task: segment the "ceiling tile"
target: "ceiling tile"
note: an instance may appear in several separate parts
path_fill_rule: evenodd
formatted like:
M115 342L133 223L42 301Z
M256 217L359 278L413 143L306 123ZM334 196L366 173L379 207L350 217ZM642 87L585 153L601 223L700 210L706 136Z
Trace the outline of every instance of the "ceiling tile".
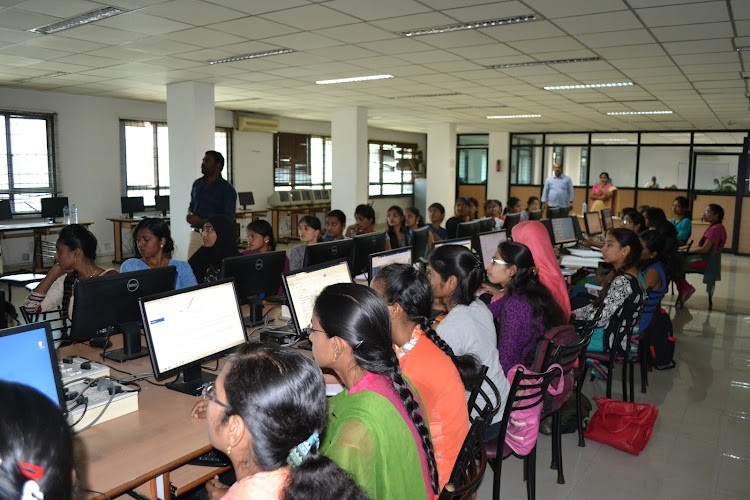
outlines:
M268 19L286 24L302 30L313 30L354 23L360 20L350 16L328 8L322 5L309 5L290 9L282 11L263 14L263 18Z
M20 43L37 38L41 38L45 35L40 35L35 33L0 27L0 41L12 43Z
M517 1L505 1L501 2L494 2L482 5L443 10L445 14L461 22L468 22L492 19L498 19L534 13L527 7Z
M317 34L347 43L360 43L397 38L400 36L389 31L386 31L366 23L356 23L347 25L317 30ZM311 32L305 35L312 35Z
M130 12L99 21L97 25L110 27L132 32L156 35L188 29L191 25L159 17L136 12Z
M370 24L395 33L433 27L455 24L456 20L441 13L437 12L430 12L432 13L418 14L384 19L372 21Z
M694 24L724 21L729 21L729 16L726 1L715 1L711 2L692 3L680 5L673 5L661 7L643 8L636 9L636 12L646 25L650 27L663 26L670 26L686 24Z
M734 33L730 22L719 22L717 23L705 23L675 26L654 28L652 30L656 38L661 42L668 42L692 40L699 40L717 38L726 38L733 37Z
M310 32L300 32L276 37L264 38L264 42L276 45L280 47L285 47L300 51L338 46L342 45L341 42L325 36Z
M122 49L137 51L158 56L164 55L175 54L194 51L198 48L197 46L166 39L159 37L149 37L134 42L121 45Z
M523 53L530 53L534 52L539 53L566 50L575 50L585 48L572 37L554 37L545 39L510 42L507 44Z
M306 52L335 60L344 61L354 59L377 56L379 53L354 45L340 45L340 46L317 49L309 50Z
M196 45L207 48L230 44L245 41L245 38L216 30L199 27L163 34L161 38L164 38L185 43Z
M628 7L620 0L600 0L596 1L584 0L566 0L562 2L558 0L525 0L525 3L546 17L553 18L613 11L626 9Z
M506 56L515 56L521 54L517 51L504 44L493 43L495 44L489 44L457 48L453 48L448 50L450 52L471 60L486 59L493 58L498 60L498 62L487 63L483 61L482 64L500 64L502 63L501 59Z
M732 51L734 51L734 47L732 46L731 39L716 39L712 40L692 41L664 43L663 46L668 53L672 55L691 54Z
M629 11L619 11L606 13L586 15L557 19L554 21L558 26L570 34L577 34L600 33L617 30L639 29L643 27L639 20Z
M8 49L0 49L0 53L8 54L11 53L14 55L24 57L33 58L41 60L52 60L71 55L74 53L65 51L33 46L28 46L23 44L19 46L18 45Z
M297 29L264 19L257 17L247 17L219 23L210 26L209 29L214 29L221 32L229 33L246 38L250 34L255 39L260 39L292 33L297 31Z
M663 49L658 44L647 44L643 45L635 45L616 47L601 48L597 50L598 54L602 56L608 60L615 61L619 59L627 59L642 56L656 56L665 54Z
M210 0L212 3L217 4L243 12L250 14L256 15L268 12L277 11L300 6L307 5L307 0L284 0L262 1L234 0Z
M24 43L24 45L38 47L49 48L74 52L85 52L105 47L109 45L81 40L79 40L52 35L43 35L32 39Z
M125 31L89 24L61 32L59 36L70 38L111 45L122 43L131 42L141 38L146 38L143 34Z
M80 15L95 10L102 9L102 4L83 0L67 0L63 1L45 0L28 0L21 2L15 2L17 8L45 15L58 17L63 19Z
M435 50L432 46L411 38L397 38L399 39L370 42L360 45L368 49L376 51L388 56L420 51Z
M516 24L478 30L481 32L501 42L509 41L528 40L532 39L556 37L565 35L565 33L549 21L536 21L538 22Z
M687 65L682 65L681 68L687 75L694 74L717 72L736 72L737 76L741 70L740 63L736 63L709 64Z
M425 51L412 53L400 54L397 57L405 61L419 64L462 60L462 57L447 51L437 50Z
M77 54L75 55L69 56L56 60L60 63L67 63L90 67L91 68L105 68L119 64L121 62L116 59L102 57L85 54Z
M690 55L677 55L673 57L674 61L679 65L688 64L699 64L722 63L737 63L739 59L737 52L721 52L719 53L689 54Z
M394 17L421 13L430 11L431 9L420 3L410 0L380 0L376 1L368 0L335 0L325 3L326 6L364 20L372 20L381 19L385 17Z
M201 26L229 20L245 14L232 9L230 9L198 0L174 0L149 7L140 11L140 13L157 16L178 21L196 26Z
M633 30L611 31L607 33L583 34L575 37L582 43L591 48L615 47L627 45L637 45L651 43L655 41L652 35L645 29L637 29Z
M743 21L737 21L735 24L737 31L737 35L741 37L745 37L750 36L750 20L745 20Z
M61 17L55 17L12 8L2 10L0 17L0 27L11 28L21 30L26 30L42 26L59 21Z
M739 20L746 20L750 19L750 3L745 0L731 0L732 11L734 19Z

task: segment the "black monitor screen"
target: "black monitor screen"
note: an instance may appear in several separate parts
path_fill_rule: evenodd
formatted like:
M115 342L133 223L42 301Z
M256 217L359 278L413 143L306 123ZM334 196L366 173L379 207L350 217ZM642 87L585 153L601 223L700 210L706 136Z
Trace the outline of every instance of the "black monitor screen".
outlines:
M132 218L135 213L143 212L145 211L144 198L143 196L137 196L135 197L121 197L121 210L123 214L128 214Z
M7 220L12 219L12 213L10 200L0 200L0 220Z
M199 395L203 386L215 379L216 375L202 373L201 363L219 356L246 342L246 331L236 298L232 281L218 281L140 299L140 311L149 348L154 375L160 379L182 372L183 380L167 384L167 388L194 395Z
M242 304L248 302L247 298L254 295L267 296L277 295L281 287L281 277L286 259L286 254L283 250L251 255L245 255L225 258L221 265L221 279L233 278L238 302Z
M301 199L304 201L312 201L311 191L309 190L301 190Z
M69 206L68 197L53 197L49 198L41 198L41 214L43 218L47 218L54 219L58 217L63 217L64 207Z
M302 330L311 323L314 304L317 297L324 288L332 284L341 283L351 283L352 279L347 262L341 259L333 262L329 262L294 272L285 274L283 280L290 307L295 328L298 334L302 336Z
M49 323L38 323L0 330L0 380L24 384L32 387L46 396L55 404L64 409L65 405L60 374ZM9 401L2 404L11 404Z
M308 245L305 250L304 267L316 265L344 258L346 258L351 270L353 266L352 258L354 243L352 239L345 239Z
M170 209L170 195L157 195L155 198L155 207L156 211L161 211L165 217L167 213Z
M371 233L353 236L352 241L354 241L351 274L355 276L363 274L367 272L369 263L369 258L371 254L381 252L385 250L387 233L383 232Z
M547 211L547 217L551 219L556 218L560 218L567 217L568 215L569 209L565 207L561 207L563 208L549 208Z
M529 212L529 220L541 220L542 218L542 211L540 210L533 210Z
M106 351L105 357L121 361L149 355L146 351L141 349L140 339L141 319L138 302L138 298L173 290L176 278L176 269L173 265L165 267L149 269L79 280L75 287L70 341L77 342L87 341L101 335L108 335L114 331L123 333L123 350Z
M413 263L410 249L406 247L397 249L381 252L370 256L369 273L369 282L371 282L377 275L380 270L388 265L396 263L409 264Z
M477 249L482 263L486 264L498 249L499 244L507 239L507 232L503 230L501 231L496 231L479 234L479 248Z
M279 200L282 203L289 203L290 199L290 192L286 191L280 191L282 192L278 192Z
M457 229L456 238L478 235L480 231L480 220L471 220L473 221L459 223Z
M550 240L554 245L554 236L553 232L551 219L544 219L540 222L545 226L549 235Z
M482 233L488 232L493 230L495 225L495 219L492 217L486 217L478 219L479 223L479 232Z
M572 221L574 229L575 236L577 241L581 241L584 240L584 235L581 229L580 221L579 220L577 216L569 216Z
M411 238L412 242L412 255L411 259L413 263L418 262L420 258L426 258L429 252L429 244L430 230L429 226L425 225L413 231Z
M465 247L470 250L472 249L472 238L470 237L468 238L458 238L440 241L433 244L433 249L445 245L460 245Z
M512 230L514 226L518 224L521 220L521 213L515 213L511 214L506 214L505 219L503 226L503 229L505 229L507 235L512 238Z
M551 220L553 235L553 244L557 245L560 244L574 242L576 241L576 237L572 219L569 216L564 218L556 218Z
M238 193L239 205L240 205L244 207L255 204L254 199L253 193L251 192L240 192Z
M319 201L324 201L324 197L323 190L314 190L313 193L314 198L316 202Z
M602 209L601 214L604 228L604 231L608 231L614 228L613 218L610 209Z
M586 212L584 215L584 219L586 228L586 232L589 236L593 236L602 234L602 221L599 212Z

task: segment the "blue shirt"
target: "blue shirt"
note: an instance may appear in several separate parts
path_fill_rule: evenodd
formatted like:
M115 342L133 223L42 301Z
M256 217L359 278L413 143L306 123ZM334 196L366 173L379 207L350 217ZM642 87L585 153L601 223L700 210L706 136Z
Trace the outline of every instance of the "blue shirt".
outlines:
M189 211L205 220L214 215L223 215L234 220L236 206L237 194L232 185L227 181L221 177L210 184L206 184L205 180L202 176L193 183L191 191L191 200L189 206Z
M198 284L191 267L187 262L171 259L169 261L169 266L175 266L177 270L177 274L175 284L175 289L180 289L196 285ZM120 271L122 273L149 269L148 265L140 259L130 258L125 261L121 266Z
M676 218L673 218L669 221L675 226L677 234L678 239L680 244L685 244L689 239L691 235L692 231L692 225L691 220L687 217L685 217L677 223Z
M553 175L547 178L544 184L543 193L541 199L542 203L546 203L551 208L567 208L574 199L573 185L571 179L567 175L563 174L559 177Z

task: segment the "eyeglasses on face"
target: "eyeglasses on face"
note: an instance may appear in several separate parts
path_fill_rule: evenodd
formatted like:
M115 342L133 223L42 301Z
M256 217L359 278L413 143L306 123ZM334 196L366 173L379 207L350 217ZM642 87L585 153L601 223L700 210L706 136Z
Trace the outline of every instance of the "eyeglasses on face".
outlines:
M317 329L313 327L312 323L310 323L304 330L305 335L308 337L313 333L316 332L325 333L324 330Z
M203 387L202 393L202 397L207 400L213 402L231 412L233 411L232 407L228 404L221 401L216 397L215 384L214 382Z
M508 263L501 258L492 258L490 261L491 264L496 265L508 265Z

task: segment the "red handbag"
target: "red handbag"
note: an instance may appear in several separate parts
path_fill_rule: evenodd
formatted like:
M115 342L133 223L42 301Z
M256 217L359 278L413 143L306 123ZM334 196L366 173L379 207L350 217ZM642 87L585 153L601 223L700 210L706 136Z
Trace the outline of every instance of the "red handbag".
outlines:
M597 404L597 409L590 421L584 435L588 439L606 444L634 455L639 455L650 440L658 413L658 409L655 405L630 402L594 397Z

